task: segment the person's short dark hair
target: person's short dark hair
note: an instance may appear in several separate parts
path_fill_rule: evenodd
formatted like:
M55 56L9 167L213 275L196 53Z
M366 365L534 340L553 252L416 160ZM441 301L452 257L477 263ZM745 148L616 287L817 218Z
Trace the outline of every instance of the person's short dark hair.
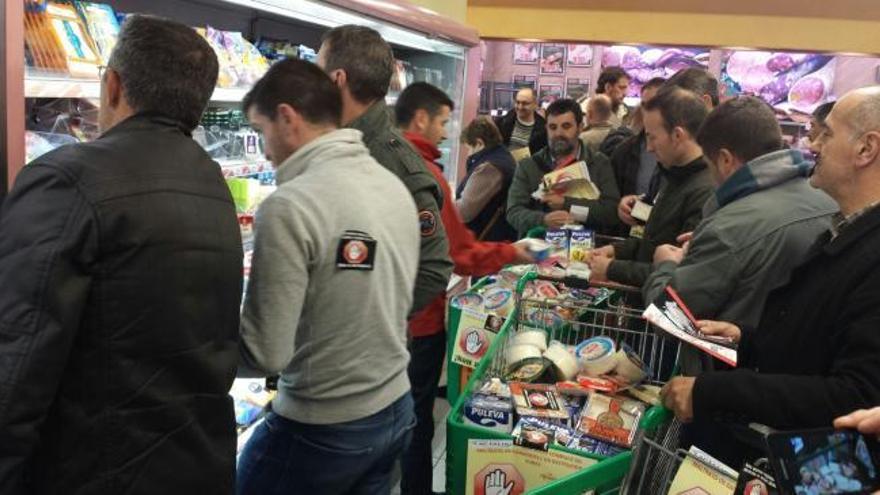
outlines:
M611 66L603 69L598 79L596 91L597 94L604 94L606 84L617 84L620 79L625 78L629 79L629 76L623 68L616 66Z
M340 126L342 112L342 103L340 91L330 78L316 64L298 59L287 59L274 64L262 79L257 82L244 98L242 108L246 113L253 107L260 113L273 120L277 117L277 107L282 104L288 104L312 124Z
M343 25L327 31L322 38L322 43L325 54L325 69L328 73L337 69L345 70L347 78L347 85L353 97L361 103L368 103L385 97L389 88L395 65L392 49L376 30L363 26L351 25Z
M676 73L665 82L665 87L678 87L692 92L700 96L707 95L710 97L713 107L719 105L719 91L717 79L705 69L693 67L680 70Z
M815 108L811 116L820 124L824 124L825 120L832 110L834 106L835 102L827 102L820 105Z
M502 137L499 130L492 119L486 116L480 116L471 121L463 130L461 134L461 141L471 146L476 145L478 139L482 140L486 149L494 148L502 143Z
M610 119L613 113L610 99L602 95L598 95L590 100L588 110L592 110L592 111L597 119L604 121Z
M575 122L579 124L582 122L584 117L582 108L574 99L557 99L548 106L546 110L547 120L549 121L549 116L559 116L569 112L574 114Z
M714 160L722 148L726 149L743 162L748 162L760 156L783 149L783 141L782 132L773 110L764 100L751 96L741 96L725 102L713 110L705 120L697 135L697 141L703 150L704 155Z
M654 77L645 83L641 88L641 92L651 89L658 88L662 87L666 80L665 78L659 77Z
M123 94L128 104L137 112L157 112L176 120L191 130L197 126L215 88L217 80L219 67L215 53L206 40L190 27L172 20L147 15L132 15L126 19L110 57L107 66L119 75Z
M444 106L449 107L450 111L454 109L454 104L447 94L440 89L426 82L415 82L406 87L401 93L398 98L395 107L395 115L398 126L405 127L409 125L414 117L417 111L421 109L427 111L428 115L432 118L436 117Z
M694 93L680 88L663 87L656 96L644 105L644 111L659 111L663 120L665 129L671 133L675 127L683 127L694 139L708 113L708 110L701 98Z

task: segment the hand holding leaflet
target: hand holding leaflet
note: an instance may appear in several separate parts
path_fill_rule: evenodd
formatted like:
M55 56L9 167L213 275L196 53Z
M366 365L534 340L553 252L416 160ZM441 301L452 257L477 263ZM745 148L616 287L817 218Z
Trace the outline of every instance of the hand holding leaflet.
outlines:
M673 288L666 287L666 296L652 304L643 312L643 317L653 324L683 341L690 344L720 360L732 366L736 366L737 360L736 344L729 337L723 336L707 335L700 331L695 319Z

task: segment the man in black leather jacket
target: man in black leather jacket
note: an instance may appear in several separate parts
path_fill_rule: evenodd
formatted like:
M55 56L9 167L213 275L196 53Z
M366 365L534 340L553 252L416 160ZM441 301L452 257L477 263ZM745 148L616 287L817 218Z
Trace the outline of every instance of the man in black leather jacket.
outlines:
M219 64L210 46L189 26L154 17L132 16L126 22L101 81L100 123L103 134L93 142L66 146L39 157L20 172L0 216L0 494L232 494L236 443L233 407L228 392L235 374L242 276L242 246L234 205L218 166L190 136L215 87Z

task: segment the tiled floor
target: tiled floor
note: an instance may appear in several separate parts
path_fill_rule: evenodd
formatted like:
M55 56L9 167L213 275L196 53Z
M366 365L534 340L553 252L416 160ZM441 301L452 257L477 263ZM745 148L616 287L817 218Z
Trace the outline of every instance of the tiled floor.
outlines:
M433 491L438 492L445 492L446 472L446 466L445 462L446 452L446 416L450 408L445 398L438 398L435 402L434 412L435 428L435 432L432 446L434 467L433 482ZM392 495L400 495L399 487L395 487L392 491ZM399 473L396 473L395 478L399 479Z

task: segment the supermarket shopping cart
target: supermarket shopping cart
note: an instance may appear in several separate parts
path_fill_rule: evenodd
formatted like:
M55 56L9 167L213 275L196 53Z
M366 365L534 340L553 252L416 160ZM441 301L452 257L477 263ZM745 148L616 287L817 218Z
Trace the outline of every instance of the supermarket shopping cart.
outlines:
M650 370L648 384L662 386L672 373L678 357L679 342L657 334L641 316L641 309L623 304L612 303L603 308L572 300L538 299L523 297L527 285L540 277L532 273L521 278L516 291L516 306L472 376L447 418L447 494L465 494L468 442L472 439L512 439L511 435L464 422L463 416L466 400L484 379L504 376L507 367L506 352L516 334L521 331L539 329L544 331L550 340L556 340L568 345L575 345L586 339L597 336L608 336L620 344L626 344L641 358ZM561 495L569 493L580 494L587 490L594 490L598 493L618 493L635 453L627 451L610 458L556 446L552 448L595 460L595 464L581 471L550 483L532 492ZM638 444L646 437L670 446L677 439L677 429L669 412L656 405L643 416L636 439ZM564 307L564 314L576 314L576 318L561 321L549 315L559 315L558 307Z
M737 481L738 473L716 462L710 462L701 457L681 449L672 448L662 439L656 440L646 437L641 439L633 454L633 458L629 472L624 481L620 494L664 494L669 492L674 482L676 475L684 462L692 462L697 469L710 474L710 478L723 479L732 491Z

